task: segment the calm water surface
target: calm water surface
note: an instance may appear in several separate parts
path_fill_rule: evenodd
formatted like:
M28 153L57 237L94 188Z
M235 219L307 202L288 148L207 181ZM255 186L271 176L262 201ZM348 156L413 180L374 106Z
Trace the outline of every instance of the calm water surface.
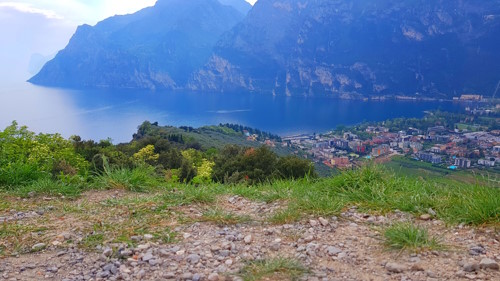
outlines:
M395 101L374 102L350 101L327 98L285 97L246 93L232 94L210 93L159 92L123 90L86 90L82 91L39 87L26 83L18 83L0 87L0 128L5 128L14 120L36 132L61 133L66 137L73 135L79 135L86 139L100 140L110 137L115 143L129 141L137 126L146 120L157 121L162 125L172 125L177 126L186 125L195 127L223 123L237 123L284 135L327 131L340 124L347 125L355 124L366 120L379 121L397 117L422 117L426 110L439 109L457 112L463 109L462 105L450 102L417 102Z

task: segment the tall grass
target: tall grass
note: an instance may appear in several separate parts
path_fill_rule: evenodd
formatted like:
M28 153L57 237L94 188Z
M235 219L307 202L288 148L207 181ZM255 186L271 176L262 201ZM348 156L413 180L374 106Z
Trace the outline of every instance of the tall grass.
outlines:
M385 245L389 248L394 249L416 251L425 250L429 250L442 249L443 247L437 239L437 238L429 236L427 229L420 227L408 222L403 223L397 223L392 225L385 229L383 234L384 238Z
M51 178L43 178L26 185L22 186L15 190L15 194L16 194L22 197L28 197L32 195L37 195L60 196L64 196L70 198L74 198L79 196L84 189L84 182L72 181L55 180Z
M464 223L473 225L492 224L500 224L500 189L489 186L465 184L458 185L454 182L439 181L400 177L379 166L367 166L356 170L344 172L338 176L306 183L298 181L288 181L288 196L284 199L288 201L290 210L277 214L276 219L288 221L291 217L296 219L291 210L295 210L304 215L326 215L337 214L349 206L356 205L363 211L383 213L399 210L419 215L431 208L437 212L437 217L449 223ZM273 189L269 187L261 187L262 190Z
M141 164L137 165L133 168L115 167L110 166L106 157L103 157L103 164L104 172L101 174L96 176L95 181L98 187L110 189L124 189L136 192L141 192L153 187L158 186L160 181L154 167L146 164Z

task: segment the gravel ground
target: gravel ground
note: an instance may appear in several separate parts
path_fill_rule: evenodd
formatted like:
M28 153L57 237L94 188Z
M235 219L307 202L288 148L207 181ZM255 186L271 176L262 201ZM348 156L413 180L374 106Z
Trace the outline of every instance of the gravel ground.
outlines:
M43 239L23 239L26 243L30 242L31 252L6 255L0 259L0 280L236 280L243 280L241 271L250 261L283 258L296 261L309 270L298 280L500 280L500 234L497 229L487 227L449 226L429 215L416 218L398 211L382 216L361 213L354 207L337 216L327 217L311 217L292 224L275 225L266 222L265 218L285 206L286 202L265 203L250 201L243 197L219 197L216 204L218 209L246 219L242 222L224 225L216 220L203 219L206 209L212 207L205 204L180 206L170 210L183 217L170 224L177 235L173 241L166 243L147 233L128 238L134 243L110 241L91 249L80 246L85 236L85 221L68 211L62 220L58 211L61 207L52 198L38 199L44 201L43 208L31 201L23 211L13 210L0 213L0 223L30 225L47 223L49 230L44 232ZM384 245L380 231L386 226L397 221L411 221L428 229L430 234L439 238L446 250L413 252L388 250ZM125 192L102 191L85 193L79 200L65 204L98 203L113 198L123 198L129 195ZM280 272L257 280L289 280L286 272ZM18 206L22 205L22 199L13 199ZM117 213L114 218L118 222L121 218ZM5 242L4 248L14 247ZM31 237L36 236L36 231L32 231Z

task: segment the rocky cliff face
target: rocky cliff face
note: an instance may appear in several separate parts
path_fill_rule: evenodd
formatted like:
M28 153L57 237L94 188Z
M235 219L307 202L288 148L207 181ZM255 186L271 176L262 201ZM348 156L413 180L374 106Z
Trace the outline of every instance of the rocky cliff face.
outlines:
M492 94L500 76L500 52L496 51L500 43L500 0L487 1L457 0L436 1L416 0L412 1L388 0L373 1L365 0L260 0L242 23L236 26L220 40L210 60L203 69L194 74L189 84L191 89L214 90L234 90L239 89L271 92L276 94L323 95L333 95L350 97L376 95L406 95L448 97L465 92Z
M500 0L479 1L467 0L259 0L246 17L231 7L212 0L160 0L156 6L131 15L110 18L93 27L81 26L66 47L30 81L37 84L78 87L152 88L189 89L203 91L255 91L289 95L329 95L347 97L394 95L425 96L443 98L466 93L492 95L500 77ZM236 5L239 0L221 0L225 4Z
M66 48L58 53L55 59L46 64L42 70L29 81L33 83L52 86L79 87L144 88L167 88L174 89L184 85L191 73L203 65L209 57L215 44L221 35L242 20L244 16L231 6L223 5L215 0L159 0L154 7L148 8L131 15L113 17L100 22L94 27L86 25L79 27Z

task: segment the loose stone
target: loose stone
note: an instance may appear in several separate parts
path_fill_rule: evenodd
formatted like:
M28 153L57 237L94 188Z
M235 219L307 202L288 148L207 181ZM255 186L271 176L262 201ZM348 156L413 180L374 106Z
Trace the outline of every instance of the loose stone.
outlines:
M385 267L389 272L396 273L401 273L405 271L406 270L406 266L396 263L387 263Z

